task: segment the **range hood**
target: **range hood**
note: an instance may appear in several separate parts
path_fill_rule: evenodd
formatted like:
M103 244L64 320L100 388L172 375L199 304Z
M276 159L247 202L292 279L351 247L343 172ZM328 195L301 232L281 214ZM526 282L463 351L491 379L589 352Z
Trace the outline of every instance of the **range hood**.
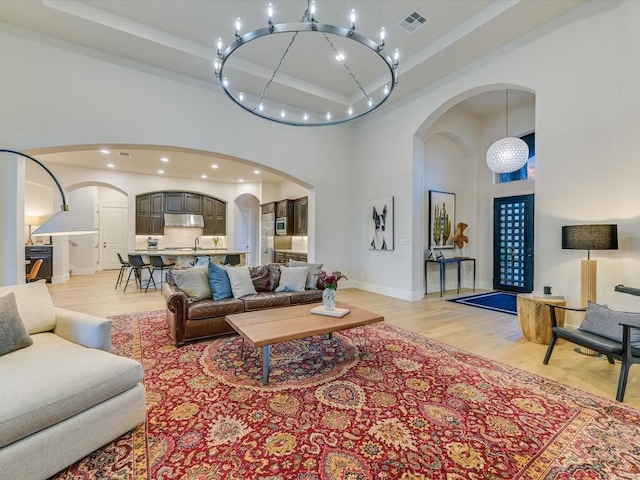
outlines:
M164 221L165 227L195 227L204 228L204 219L202 215L186 214L164 214Z

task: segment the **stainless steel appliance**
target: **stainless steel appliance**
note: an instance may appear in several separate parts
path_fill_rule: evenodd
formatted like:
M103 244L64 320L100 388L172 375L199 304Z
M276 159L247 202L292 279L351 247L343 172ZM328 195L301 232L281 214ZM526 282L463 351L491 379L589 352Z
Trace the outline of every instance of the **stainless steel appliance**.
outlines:
M276 219L275 231L276 235L287 235L287 217L280 217Z
M275 227L275 213L266 213L261 215L261 234L260 257L260 264L265 265L273 262L274 241Z
M146 241L149 250L158 248L158 238L148 237Z

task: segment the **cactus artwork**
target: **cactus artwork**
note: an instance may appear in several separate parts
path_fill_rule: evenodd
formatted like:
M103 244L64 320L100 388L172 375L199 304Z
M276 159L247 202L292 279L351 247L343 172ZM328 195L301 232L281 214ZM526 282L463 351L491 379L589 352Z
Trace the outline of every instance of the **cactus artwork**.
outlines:
M446 205L447 204L444 203L435 205L434 211L435 215L433 221L433 239L436 246L445 246L451 234L451 221L447 212Z
M431 248L454 248L450 243L452 232L452 226L454 223L455 201L455 194L431 191L430 203L431 209L430 214L431 244Z

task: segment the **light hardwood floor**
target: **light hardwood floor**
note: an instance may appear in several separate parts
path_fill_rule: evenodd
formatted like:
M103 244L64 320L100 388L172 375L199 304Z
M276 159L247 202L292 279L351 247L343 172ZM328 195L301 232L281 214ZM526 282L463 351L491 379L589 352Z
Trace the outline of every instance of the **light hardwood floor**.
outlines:
M427 295L423 301L412 302L400 300L355 289L338 289L338 300L382 314L386 322L424 335L450 345L557 381L570 386L614 400L620 368L619 364L612 366L605 359L588 357L574 352L574 345L559 340L548 366L541 364L547 346L529 342L522 338L515 316L449 302L445 299L456 297L455 292L446 292L442 300L437 293ZM48 284L55 305L73 310L104 316L140 311L164 310L163 296L158 291L150 289L147 294L136 290L135 285L130 285L124 293L122 288L114 289L118 271L102 271L94 275L74 276L64 284ZM640 408L640 366L631 367L624 404ZM472 293L464 290L461 295Z

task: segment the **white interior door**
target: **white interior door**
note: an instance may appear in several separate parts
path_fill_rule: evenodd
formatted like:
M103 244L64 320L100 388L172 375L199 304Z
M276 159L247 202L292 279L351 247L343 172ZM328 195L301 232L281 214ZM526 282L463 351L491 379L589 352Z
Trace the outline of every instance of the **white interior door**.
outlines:
M251 210L244 208L241 210L242 220L241 236L239 242L241 241L242 249L249 252L246 256L246 264L250 266L254 266L255 262L254 249L252 243L252 217Z
M101 263L103 269L119 269L121 266L116 253L120 253L123 259L127 261L127 237L126 233L128 208L124 207L110 207L104 206L100 209L100 213L101 252Z

